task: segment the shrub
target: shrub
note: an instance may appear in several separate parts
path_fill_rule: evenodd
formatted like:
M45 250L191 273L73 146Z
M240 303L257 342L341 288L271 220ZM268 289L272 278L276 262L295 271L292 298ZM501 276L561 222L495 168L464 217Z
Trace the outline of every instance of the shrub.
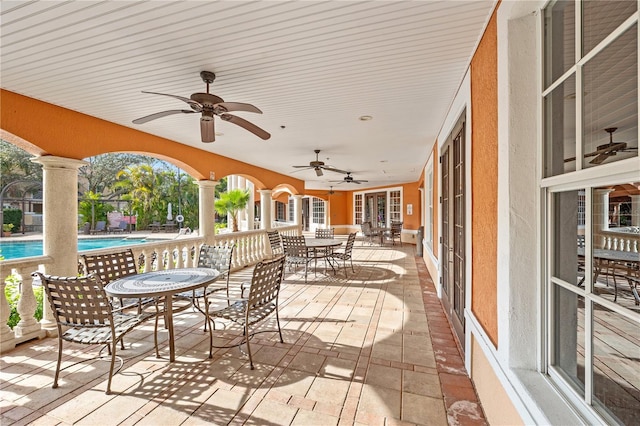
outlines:
M22 221L22 211L18 209L3 209L3 224L13 224L15 229L19 229Z
M5 295L9 304L11 313L7 322L8 326L13 329L20 319L17 309L18 302L20 297L20 284L18 279L15 275L11 275L6 280ZM43 318L43 286L34 286L33 290L36 300L36 308L34 316L38 322Z

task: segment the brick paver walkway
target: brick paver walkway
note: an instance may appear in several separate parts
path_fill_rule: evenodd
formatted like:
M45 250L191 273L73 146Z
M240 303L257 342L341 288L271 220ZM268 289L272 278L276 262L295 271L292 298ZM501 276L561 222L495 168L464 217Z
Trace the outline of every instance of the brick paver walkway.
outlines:
M342 270L336 275L311 272L307 284L301 274L287 273L281 290L280 316L285 343L280 343L274 333L260 333L252 341L255 369L251 370L246 356L237 348L215 350L213 359L208 359L208 338L202 329L202 317L192 312L176 316L176 363L167 362L166 330L160 331L161 359L156 359L153 348L152 324L129 335L126 350L118 352L126 358L123 370L114 376L111 395L104 395L108 363L97 360L84 362L61 372L60 388L51 389L58 340L48 339L27 343L0 357L0 424L5 425L45 424L138 425L246 424L251 425L339 425L348 424L405 425L485 424L485 420L431 281L421 259L414 256L415 246L367 246L357 242L354 251L355 274L350 271L346 280ZM65 364L94 356L93 348L65 344ZM231 327L223 330L219 325L214 344L219 346L238 340L238 328ZM251 268L232 274L233 289L250 277Z

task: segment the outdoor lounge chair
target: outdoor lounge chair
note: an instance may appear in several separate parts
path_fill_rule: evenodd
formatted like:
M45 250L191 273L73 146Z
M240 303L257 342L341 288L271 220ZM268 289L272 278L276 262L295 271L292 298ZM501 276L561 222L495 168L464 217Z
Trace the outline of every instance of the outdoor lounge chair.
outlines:
M107 232L106 225L106 221L97 221L94 229L90 230L90 234L106 233Z

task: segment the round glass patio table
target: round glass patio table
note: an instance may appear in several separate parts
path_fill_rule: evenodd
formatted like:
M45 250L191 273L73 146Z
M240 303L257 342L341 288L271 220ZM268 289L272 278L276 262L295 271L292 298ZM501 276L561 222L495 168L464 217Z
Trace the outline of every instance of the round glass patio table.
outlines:
M156 271L124 277L113 281L105 286L105 290L108 296L118 298L164 298L164 309L165 321L169 334L170 363L175 361L175 348L173 322L173 296L179 293L206 287L216 281L220 274L217 270L210 268L180 268L178 269ZM205 322L210 320L205 312Z

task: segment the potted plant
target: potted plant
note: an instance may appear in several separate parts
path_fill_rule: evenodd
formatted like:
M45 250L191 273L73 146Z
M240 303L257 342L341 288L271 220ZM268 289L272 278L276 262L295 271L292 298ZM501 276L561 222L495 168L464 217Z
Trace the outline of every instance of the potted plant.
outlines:
M216 200L214 205L217 212L222 215L229 214L231 220L232 232L238 232L238 212L245 209L250 199L250 194L248 190L234 189L220 194L220 198Z
M11 236L12 230L15 224L9 223L2 225L2 235L3 237L7 237Z

